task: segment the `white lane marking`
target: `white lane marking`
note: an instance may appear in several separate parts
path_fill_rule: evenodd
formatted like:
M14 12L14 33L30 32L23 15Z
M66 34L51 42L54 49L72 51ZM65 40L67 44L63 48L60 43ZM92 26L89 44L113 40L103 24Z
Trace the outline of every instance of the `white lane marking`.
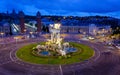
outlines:
M10 52L10 58L13 62L15 60L12 58L12 54L13 50L11 51Z
M61 65L59 66L61 75L63 75L63 73Z
M96 49L98 51L98 55L95 59L95 61L98 60L99 56L100 58L100 53L99 49L95 48L93 49Z

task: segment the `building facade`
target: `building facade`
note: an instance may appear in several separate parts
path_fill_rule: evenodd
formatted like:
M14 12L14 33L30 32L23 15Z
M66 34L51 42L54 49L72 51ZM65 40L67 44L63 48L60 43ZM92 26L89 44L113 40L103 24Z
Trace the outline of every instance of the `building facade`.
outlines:
M78 33L90 35L92 36L93 35L101 34L100 35L109 33L111 29L111 26L109 25L102 26L93 24L89 24L91 25L81 26L61 26L61 33Z

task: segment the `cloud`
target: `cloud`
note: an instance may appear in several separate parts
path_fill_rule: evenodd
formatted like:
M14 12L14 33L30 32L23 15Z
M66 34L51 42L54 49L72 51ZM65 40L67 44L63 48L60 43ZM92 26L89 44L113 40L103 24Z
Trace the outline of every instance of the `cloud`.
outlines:
M70 1L66 0L52 0L48 2L48 0L43 0L45 1L38 1L35 5L36 8L43 9L59 10L62 10L60 9L70 11L74 11L81 12L79 11L84 12L94 12L101 13L110 12L113 11L111 12L115 11L119 11L120 7L119 2L120 4L120 1L119 0L113 1L115 0L68 0Z

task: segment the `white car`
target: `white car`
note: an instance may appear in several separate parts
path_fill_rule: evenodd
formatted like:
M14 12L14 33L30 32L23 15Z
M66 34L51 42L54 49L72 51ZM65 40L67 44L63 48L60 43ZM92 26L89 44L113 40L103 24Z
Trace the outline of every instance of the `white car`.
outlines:
M115 46L119 49L120 49L120 46Z
M95 38L91 37L88 37L88 39L93 40Z

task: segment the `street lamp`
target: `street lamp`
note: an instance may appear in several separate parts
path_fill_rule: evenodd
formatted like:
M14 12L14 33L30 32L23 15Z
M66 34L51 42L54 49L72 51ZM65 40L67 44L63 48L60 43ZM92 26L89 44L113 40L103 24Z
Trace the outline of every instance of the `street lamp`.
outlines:
M87 37L86 34L86 32L83 32L83 36L84 38Z
M4 42L3 37L4 33L2 32L0 33L2 37L2 41Z
M35 32L35 36L37 39L38 36L38 32Z
M3 37L4 33L2 32L0 33L2 37L3 40Z
M4 33L2 32L0 33L2 37L3 38Z
M18 36L14 37L16 44L17 46L18 37L16 37Z
M31 37L32 37L33 32L31 32L33 31L29 32Z
M28 30L24 29L25 36L25 40L27 38L26 31Z
M30 34L33 34L33 32L30 32Z
M103 27L102 31L103 35L105 33L105 29Z
M26 29L24 29L25 34L26 33Z

